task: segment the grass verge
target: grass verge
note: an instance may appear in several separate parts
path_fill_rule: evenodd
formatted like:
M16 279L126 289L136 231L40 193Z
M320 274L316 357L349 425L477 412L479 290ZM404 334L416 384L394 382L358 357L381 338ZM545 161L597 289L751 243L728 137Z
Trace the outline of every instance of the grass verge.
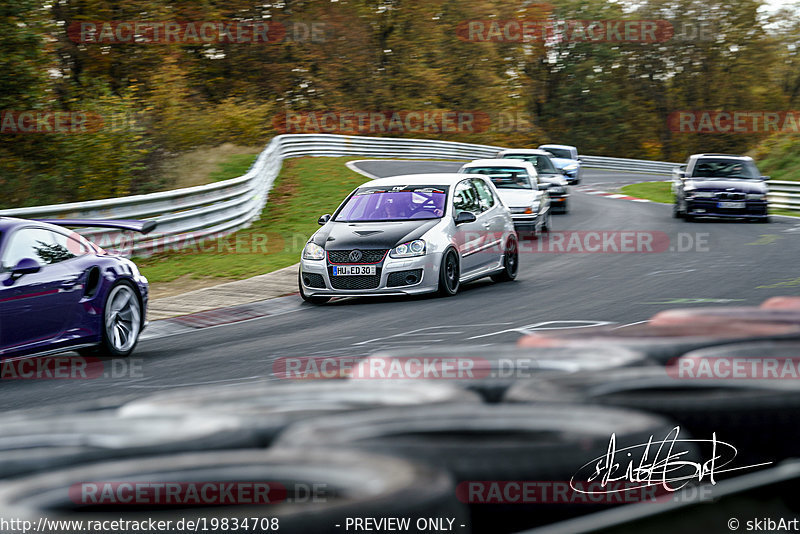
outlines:
M671 191L671 184L668 182L645 182L626 186L620 190L623 194L649 200L655 202L673 204L673 197ZM800 216L800 212L779 208L770 208L770 213L776 215L781 215L797 217Z
M669 182L644 182L625 186L621 189L621 193L631 196L661 203L672 203L673 199Z
M209 174L209 182L215 182L235 178L246 174L260 153L253 154L236 154L232 155L225 161L218 163L218 170Z
M163 252L147 258L136 258L137 264L144 275L154 284L170 282L180 277L226 279L241 279L270 272L296 263L307 239L318 227L317 220L320 215L333 212L344 197L354 188L368 179L348 169L344 163L358 158L308 157L286 160L269 196L269 200L259 219L250 227L225 238L200 244L181 251Z

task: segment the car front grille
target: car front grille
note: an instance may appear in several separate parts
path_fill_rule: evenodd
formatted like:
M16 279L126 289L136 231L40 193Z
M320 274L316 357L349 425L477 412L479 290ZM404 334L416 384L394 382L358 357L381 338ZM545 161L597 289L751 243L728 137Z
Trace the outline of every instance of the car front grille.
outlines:
M363 250L357 249L361 254L361 258L357 260L353 260L350 256L353 250L332 250L328 251L328 259L330 263L337 264L371 264L378 263L383 260L389 249L377 249Z
M720 192L715 194L715 198L719 200L732 201L744 201L746 197L745 193L737 192Z
M303 273L303 282L307 287L318 288L325 288L324 278L321 274L313 273Z
M333 268L329 268L329 277L331 282L331 286L335 289L346 290L364 290L375 289L380 285L381 275L381 269L377 269L376 275L337 276L332 275Z
M422 277L422 269L416 269L412 270L408 270L395 272L390 273L387 278L387 287L397 287L418 284Z

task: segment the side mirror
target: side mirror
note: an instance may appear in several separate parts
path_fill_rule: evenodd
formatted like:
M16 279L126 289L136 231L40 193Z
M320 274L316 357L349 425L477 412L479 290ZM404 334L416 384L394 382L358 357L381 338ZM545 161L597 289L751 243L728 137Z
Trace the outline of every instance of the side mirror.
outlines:
M455 225L459 225L476 221L477 217L474 213L466 211L462 211L456 216L455 221Z
M538 189L541 191L546 191L550 189L552 185L551 183L541 182L538 185Z
M676 170L675 173L678 178L682 180L685 179L686 175L685 171L683 170Z
M16 266L11 269L12 276L20 276L28 274L32 274L41 271L41 265L35 260L31 258L23 258L18 262Z
M761 178L763 181L767 181L770 180L770 176L761 176Z
M325 214L318 218L318 224L322 226L326 224L331 218L331 214Z

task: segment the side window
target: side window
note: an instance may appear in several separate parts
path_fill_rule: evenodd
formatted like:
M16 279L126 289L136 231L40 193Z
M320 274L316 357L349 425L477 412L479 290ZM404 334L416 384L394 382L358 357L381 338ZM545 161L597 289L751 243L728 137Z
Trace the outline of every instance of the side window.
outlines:
M84 254L88 252L85 245L65 235L56 233L40 228L24 228L11 235L0 263L2 270L7 271L17 265L20 260L27 258L33 259L43 265L48 265L74 258L80 253Z
M481 211L486 211L492 208L495 204L495 199L493 194L488 185L482 180L477 179L473 180L478 196Z
M472 184L472 180L464 180L457 185L454 192L454 199L453 203L454 209L454 217L457 217L460 212L464 211L471 212L477 215L481 212L481 210L476 191Z

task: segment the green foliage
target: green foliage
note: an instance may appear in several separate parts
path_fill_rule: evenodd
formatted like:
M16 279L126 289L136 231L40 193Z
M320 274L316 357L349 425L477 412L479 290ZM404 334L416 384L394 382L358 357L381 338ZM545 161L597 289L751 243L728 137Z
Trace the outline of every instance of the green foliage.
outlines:
M777 135L767 138L754 149L751 155L756 161L760 171L775 180L781 180L800 181L800 135L796 134Z
M290 2L126 0L61 0L44 4L36 0L13 0L0 8L0 111L91 111L103 116L106 127L83 134L0 134L0 185L6 193L0 203L4 207L63 202L146 192L171 187L162 171L164 162L185 151L225 143L264 146L275 133L274 118L288 111L471 111L490 116L491 123L482 131L406 133L410 136L513 146L534 146L545 141L575 144L586 154L680 161L689 153L704 151L742 152L759 144L768 134L713 135L676 133L667 126L671 112L683 110L788 110L800 105L800 17L790 8L768 16L763 0L745 0L733 3L716 0L554 0L551 11L545 2L512 3L499 0L294 0ZM264 21L288 27L289 40L279 43L129 44L102 45L76 42L73 28L82 21ZM475 42L463 40L456 28L468 21L546 20L667 20L679 35L655 43L550 41L518 42ZM764 162L778 177L797 176L790 149L771 145ZM324 23L322 34L295 40L294 23ZM530 121L514 128L501 128L500 113ZM685 29L702 27L704 32L686 36Z

